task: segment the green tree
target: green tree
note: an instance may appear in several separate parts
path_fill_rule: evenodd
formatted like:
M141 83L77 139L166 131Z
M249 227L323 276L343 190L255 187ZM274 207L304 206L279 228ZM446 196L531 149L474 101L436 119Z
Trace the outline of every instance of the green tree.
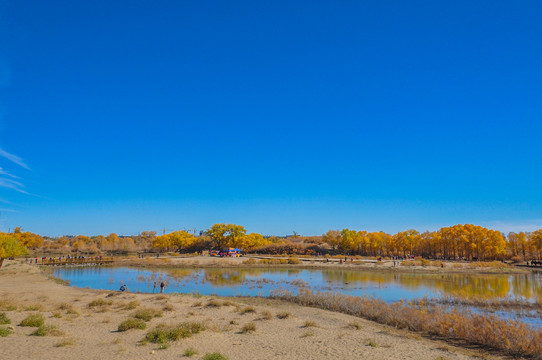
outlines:
M5 258L8 258L26 254L28 251L20 242L16 237L11 234L0 233L0 267L1 267Z

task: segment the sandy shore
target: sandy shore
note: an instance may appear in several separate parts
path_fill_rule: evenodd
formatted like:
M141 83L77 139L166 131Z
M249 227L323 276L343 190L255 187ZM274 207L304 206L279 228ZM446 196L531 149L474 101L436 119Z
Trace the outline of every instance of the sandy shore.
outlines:
M499 359L504 357L477 349L468 349L441 341L427 339L409 331L399 330L347 315L267 299L223 298L170 294L164 295L123 293L74 288L63 285L41 272L37 267L14 261L6 261L0 271L0 313L4 311L12 323L1 327L10 327L13 333L6 337L0 337L0 351L2 359L181 359L186 350L191 349L197 352L192 358L202 359L206 353L218 352L230 359L430 359L472 359L476 358ZM146 333L160 324L178 324L184 322L195 322L203 324L207 330L172 343L165 349L154 343L140 344ZM149 320L145 330L133 329L123 332L118 331L118 325L139 310L150 308L161 311L163 316ZM46 325L56 326L56 334L49 336L28 336L36 329L17 325L27 316L35 313L43 314ZM252 322L255 326L255 332L243 333L242 328ZM100 298L107 304L99 306L88 306L91 302ZM280 313L290 314L285 320L277 318ZM218 306L207 306L212 299L217 299L210 303Z
M203 256L162 256L158 258L153 256L140 259L134 257L117 259L117 265L148 267L190 267L213 268L248 267L272 267L328 269L367 270L402 272L443 273L474 273L478 274L529 273L531 269L508 266L500 268L496 267L477 267L477 263L461 262L443 262L444 267L436 266L401 266L398 260L394 266L394 261L390 260L379 261L373 260L348 260L342 263L337 259L330 259L328 263L322 258L298 258L299 264L262 264L261 261L265 259L273 261L280 260L287 260L289 257L248 255L243 257L235 258L228 257L226 258Z

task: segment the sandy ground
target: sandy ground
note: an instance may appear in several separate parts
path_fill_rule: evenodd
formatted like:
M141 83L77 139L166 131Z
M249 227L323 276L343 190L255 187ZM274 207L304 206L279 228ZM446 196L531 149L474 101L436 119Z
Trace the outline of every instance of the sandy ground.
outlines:
M134 257L117 259L117 265L144 266L154 267L159 266L170 267L258 267L317 268L322 269L331 268L335 269L389 271L398 272L446 273L527 273L531 271L530 269L520 268L512 266L502 268L486 267L477 267L476 263L462 262L444 262L444 267L436 266L400 266L401 261L397 261L387 260L380 261L364 259L366 260L354 259L352 262L349 257L346 262L340 263L338 259L331 259L327 263L323 257L315 258L299 258L299 264L267 265L259 263L262 259L268 259L275 260L280 259L287 260L289 257L249 255L237 258L230 257L188 256L162 256L157 258L153 256L148 256L143 259L138 259ZM248 263L253 260L257 263Z
M218 352L230 359L430 359L501 359L502 357L477 349L469 349L436 340L431 340L403 330L399 330L347 315L266 299L226 298L171 294L164 295L123 293L74 288L60 284L44 274L36 267L13 261L6 261L0 271L0 313L4 311L12 323L1 327L10 327L13 333L6 337L0 337L0 359L180 359L188 348L198 352L191 358L202 359L206 353ZM204 323L206 330L191 337L172 342L167 349L162 349L156 344L140 344L146 333L160 324L177 324L186 321ZM148 308L162 310L163 316L148 321L146 330L133 329L123 332L117 331L118 325L139 310ZM18 325L29 314L40 313L45 317L45 324L55 326L61 333L54 336L29 336L35 329ZM111 301L110 305L89 307L89 303L97 299ZM244 334L240 329L248 323L255 323L256 331ZM221 307L206 306L213 298ZM288 318L280 319L276 316L281 313L290 313ZM305 322L313 322L309 328Z

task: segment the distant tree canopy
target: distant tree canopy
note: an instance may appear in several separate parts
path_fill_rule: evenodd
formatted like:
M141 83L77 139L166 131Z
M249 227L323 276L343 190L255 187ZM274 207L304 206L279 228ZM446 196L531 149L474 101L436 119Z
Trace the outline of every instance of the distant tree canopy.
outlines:
M420 232L412 229L392 234L351 229L329 230L321 236L302 237L297 234L295 238L267 237L257 233L248 233L243 226L235 224L218 223L213 225L202 236L196 236L184 231L177 231L159 236L153 231L145 231L135 236L120 236L114 233L107 235L87 236L83 235L48 238L16 228L12 234L4 234L24 247L42 253L63 253L76 252L89 253L141 251L167 251L190 252L212 249L221 249L233 247L252 252L259 251L276 254L307 254L315 252L369 256L396 256L417 255L429 258L494 260L499 259L542 259L542 229L531 232L510 232L507 237L501 232L470 224L459 224L433 231Z
M18 238L13 234L4 233L0 233L0 267L1 267L5 258L9 258L26 254L28 251Z

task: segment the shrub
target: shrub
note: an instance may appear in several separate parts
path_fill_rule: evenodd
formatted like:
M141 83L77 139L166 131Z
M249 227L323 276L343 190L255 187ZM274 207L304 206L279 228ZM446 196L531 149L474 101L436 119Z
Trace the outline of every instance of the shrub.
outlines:
M271 312L266 310L261 313L262 314L260 319L263 320L271 320L273 317Z
M156 317L162 317L163 315L162 311L154 309L148 308L146 309L142 309L136 312L133 316L134 318L142 320L147 322Z
M12 330L8 328L4 327L0 327L0 337L6 337L12 333Z
M244 308L239 312L243 315L249 313L254 313L256 312L255 308L251 306L248 306Z
M8 318L6 313L5 312L1 312L0 315L0 325L6 324L10 324L11 322L9 318Z
M245 324L241 329L241 332L244 333L248 333L255 332L256 330L256 325L253 323L247 323L249 324Z
M75 340L73 339L65 339L59 342L54 345L56 347L64 347L70 345L75 345Z
M131 318L122 322L118 327L118 331L122 332L126 331L130 329L139 329L143 330L146 328L146 324L143 320L139 319Z
M289 257L288 260L288 264L300 264L301 262L298 258L294 257Z
M123 305L122 308L122 309L127 310L133 310L139 306L140 304L140 302L136 300L132 301L131 301L128 303Z
M350 322L347 327L354 329L359 330L362 328L361 325L356 321L352 321L354 322Z
M30 314L32 315L28 315L24 320L23 319L19 325L25 327L39 327L43 325L44 323L44 319L42 315L40 314Z
M228 360L228 358L223 355L219 353L208 353L201 359L204 360Z
M151 331L146 335L145 340L154 343L162 344L168 341L174 341L178 340L182 338L190 337L192 334L196 334L206 329L202 323L186 322L173 326L160 325Z
M209 307L220 307L224 304L223 303L216 299L212 299L208 301L208 303L204 306Z
M306 328L309 327L317 327L317 326L316 322L309 320L307 321L305 321L302 327Z
M42 309L42 305L40 304L33 304L28 306L23 310L28 311L40 311Z
M111 305L113 302L111 300L107 300L100 298L99 298L90 302L88 305L89 308L100 306L104 306Z
M280 313L276 313L278 314L276 315L278 319L286 319L290 317L291 315L291 313L289 312L278 312Z
M63 335L63 332L59 330L54 326L50 325L46 326L47 325L43 325L39 327L29 335L34 336L49 336L47 335L55 336L59 336Z
M365 345L376 348L377 346L378 348L378 344L375 342L377 341L371 340Z
M191 348L188 349L187 349L183 352L183 356L188 357L190 357L197 354L198 352L195 350Z

